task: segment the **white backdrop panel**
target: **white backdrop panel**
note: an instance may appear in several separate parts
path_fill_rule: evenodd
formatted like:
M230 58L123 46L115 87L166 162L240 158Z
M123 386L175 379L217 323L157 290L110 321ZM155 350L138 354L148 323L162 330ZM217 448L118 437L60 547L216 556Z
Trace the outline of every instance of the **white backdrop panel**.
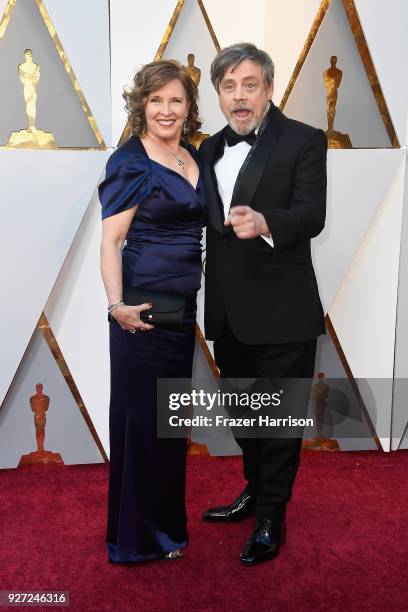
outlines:
M198 292L197 297L197 322L199 326L202 333L205 334L204 321L205 292L205 279L202 273L201 280L201 286ZM205 255L206 232L206 228L204 228L203 233L203 239L202 241L203 247L202 259L204 263ZM211 354L213 355L213 341L207 341L207 344L210 349Z
M338 292L329 313L354 376L368 378L376 377L381 378L392 377L394 360L394 342L401 224L403 199L405 160L404 150L390 152L398 154L400 162L395 176Z
M218 96L210 81L210 65L217 52L197 1L189 0L184 6L166 50L164 58L176 59L186 66L187 62L187 54L192 52L195 56L195 65L201 69L201 78L199 86L200 99L199 104L199 112L203 121L202 132L213 134L223 127L225 120L218 103Z
M126 116L122 95L124 86L129 85L137 69L143 64L153 60L177 3L176 0L150 0L146 2L131 0L113 0L110 6L111 28L111 75L113 144L117 143L126 124Z
M43 384L43 393L49 396L50 402L46 416L45 449L60 453L65 464L103 463L103 458L60 370L40 330L36 329L6 399L0 409L0 469L17 467L22 454L35 451L37 447L33 415L28 399L36 392L35 385L39 383Z
M376 450L376 444L370 431L369 426L358 402L351 384L348 378L336 348L329 334L319 336L317 343L315 370L314 378L317 382L317 372L323 372L330 387L324 419L323 435L330 438L334 437L342 450L350 451L355 450ZM315 406L309 403L310 415L315 417Z
M0 151L1 217L5 228L0 245L0 285L5 295L0 308L0 335L1 339L0 402L2 401L21 359L74 237L106 161L107 153L98 151L93 152L71 151Z
M407 426L408 420L407 400L408 394L408 319L407 315L408 309L408 181L407 164L405 167L405 182L404 205L401 235L401 241L399 271L398 298L396 320L395 347L394 381L393 400L392 423L392 449L397 450L404 432Z
M0 0L0 22L2 18L6 7L8 2L8 0Z
M54 26L84 94L87 102L102 134L106 145L111 146L112 139L110 85L109 15L109 7L108 0L51 0L45 0L45 5L53 22Z
M251 42L263 48L265 37L265 16L268 3L272 4L277 0L252 0L249 4L247 0L213 0L204 0L204 5L221 47L227 46L236 42L245 41Z
M36 103L36 123L37 127L53 133L58 146L73 148L98 148L98 142L84 111L66 69L35 0L17 1L0 46L0 87L2 91L1 99L0 130L0 142L6 144L11 132L26 125L27 119L22 88L17 69L23 57L24 48L33 49L33 60L39 64L41 74L38 86L38 97Z
M327 130L326 91L322 74L330 67L330 56L337 56L337 67L343 72L341 84L338 91L334 129L350 135L352 147L387 147L391 145L380 114L363 64L342 4L341 0L332 1L296 81L284 110L286 115Z
M399 449L400 450L407 449L408 451L408 430L406 430L400 444Z
M407 35L408 23L408 2L404 0L393 0L389 2L382 0L354 0L381 86L400 144L406 146L408 133L407 127L408 113L408 83L403 66L405 66L408 55L408 39Z
M329 310L339 287L368 228L401 162L401 152L397 150L328 150L328 187L326 225L322 233L312 241L312 253L325 313Z
M356 378L368 379L361 389L361 393L374 422L377 422L377 431L385 450L389 450L390 442L392 395L392 382L394 362L394 350L401 226L405 167L403 151L398 151L401 161L398 171L366 236L345 278L329 313L352 372Z
M266 4L265 37L264 48L271 56L275 64L275 71L274 98L279 105L289 82L320 5L321 0L269 0Z
M101 208L96 191L69 253L45 309L46 315L86 407L107 454L109 449L108 413L110 385L107 307L107 301L99 270L99 249L101 234Z

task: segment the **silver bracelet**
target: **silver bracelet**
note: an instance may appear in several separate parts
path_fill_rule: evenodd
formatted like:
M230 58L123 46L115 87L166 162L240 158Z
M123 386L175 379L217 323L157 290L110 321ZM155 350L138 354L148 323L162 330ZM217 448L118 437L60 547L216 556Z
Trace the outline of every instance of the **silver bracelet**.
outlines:
M115 303L108 306L108 313L110 314L117 308L125 304L123 300L119 300L121 301Z

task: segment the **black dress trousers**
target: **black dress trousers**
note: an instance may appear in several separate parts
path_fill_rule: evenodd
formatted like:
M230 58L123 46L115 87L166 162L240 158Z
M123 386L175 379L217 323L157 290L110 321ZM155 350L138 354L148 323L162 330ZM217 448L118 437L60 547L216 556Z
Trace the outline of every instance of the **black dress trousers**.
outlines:
M313 378L317 340L313 339L305 342L279 344L249 345L241 342L234 336L226 318L221 335L214 343L215 360L222 378L261 378L265 379L284 378ZM302 438L245 438L234 436L243 452L244 476L248 482L247 491L256 496L256 516L272 518L281 512L284 505L291 497L293 485L299 464Z

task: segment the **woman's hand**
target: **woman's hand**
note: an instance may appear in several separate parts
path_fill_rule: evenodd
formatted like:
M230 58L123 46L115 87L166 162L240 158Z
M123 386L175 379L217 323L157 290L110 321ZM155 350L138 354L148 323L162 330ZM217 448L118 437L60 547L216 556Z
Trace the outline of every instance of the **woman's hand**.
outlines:
M116 308L112 311L111 316L115 319L122 329L133 333L139 330L144 331L154 329L154 326L143 322L140 318L140 313L151 308L153 304L149 303L145 303L137 306L122 305Z

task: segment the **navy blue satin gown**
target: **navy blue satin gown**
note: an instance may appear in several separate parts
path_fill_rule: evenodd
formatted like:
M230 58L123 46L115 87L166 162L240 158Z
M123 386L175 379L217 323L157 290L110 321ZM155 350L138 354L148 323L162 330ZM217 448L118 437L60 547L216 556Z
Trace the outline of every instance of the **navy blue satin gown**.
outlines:
M183 331L154 330L132 334L121 329L116 322L110 322L111 391L109 424L110 428L110 470L108 504L107 547L112 562L135 562L161 557L166 553L185 546L188 540L185 496L186 439L161 439L156 437L156 383L158 378L191 378L195 338L196 296L201 280L201 236L205 219L204 194L201 174L195 189L183 176L149 158L140 139L133 136L108 159L105 178L99 188L103 219L139 204L130 226L122 254L124 282L130 285L185 296L187 303ZM198 162L195 150L191 145L184 145Z

